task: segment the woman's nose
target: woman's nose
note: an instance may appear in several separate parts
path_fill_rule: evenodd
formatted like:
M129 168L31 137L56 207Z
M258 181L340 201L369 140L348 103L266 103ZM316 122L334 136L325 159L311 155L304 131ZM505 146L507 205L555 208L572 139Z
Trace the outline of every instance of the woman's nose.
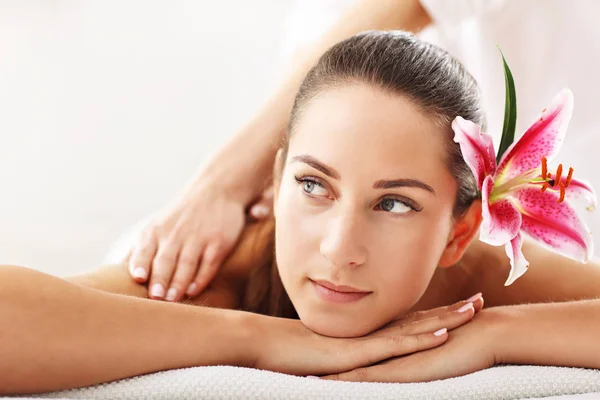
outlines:
M361 228L358 218L351 216L338 216L330 221L320 245L320 250L324 257L327 258L331 265L337 267L354 267L362 265L367 261L367 251L363 237L365 228Z

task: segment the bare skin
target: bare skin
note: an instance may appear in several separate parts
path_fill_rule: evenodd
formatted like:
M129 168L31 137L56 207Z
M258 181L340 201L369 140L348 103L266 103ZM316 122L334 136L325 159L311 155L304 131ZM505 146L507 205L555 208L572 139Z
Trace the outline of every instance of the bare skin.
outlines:
M147 289L131 280L126 265L107 266L91 273L64 280L21 268L0 267L0 314L12 328L0 330L0 342L15 344L0 348L2 360L14 360L0 366L0 393L32 393L78 387L166 369L198 365L228 364L275 370L288 373L329 375L330 379L388 381L423 381L461 374L494 365L494 357L486 354L486 360L448 370L449 360L462 350L464 340L473 341L468 334L490 320L501 329L499 333L511 332L515 327L497 321L543 318L538 324L578 332L583 346L595 337L588 338L579 327L593 321L597 301L583 302L574 300L597 298L600 293L600 269L597 263L585 265L560 257L533 244L526 243L524 251L531 263L531 270L509 288L503 286L509 266L502 249L474 241L458 265L437 271L426 293L406 318L398 321L400 331L377 331L367 339L328 339L310 332L301 322L233 311L212 309L205 307L236 308L240 300L236 294L251 270L269 248L256 249L256 243L266 243L260 237L272 234L272 220L247 225L240 241L207 291L183 305L146 299ZM537 347L525 342L526 349L509 349L498 361L502 362L586 366L598 368L588 348L566 354L564 360L558 351L548 360L545 344L528 332L538 343ZM479 313L489 313L465 325L483 305L482 298L476 301L470 311L460 314L455 311L467 303L463 301L446 308L423 311L469 297L478 291L485 293L487 306L496 306L529 303L565 302L539 305L542 309L531 309L533 316L520 308L502 307L487 308ZM422 329L419 349L412 341L389 342L415 325L411 320L417 319ZM380 371L386 364L369 369L367 360L384 359L416 351L414 356L400 358L390 364L388 370ZM394 362L409 363L408 370L421 372L398 377L388 373L401 370ZM434 337L430 332L439 327L448 327L454 339L442 346L450 336ZM337 347L343 360L337 359L335 365L326 364ZM289 365L290 357L309 357L299 366ZM283 360L257 358L261 354L282 354ZM536 324L518 323L525 329L535 329ZM364 340L372 340L381 339L367 349ZM563 314L573 321L565 326L562 321ZM476 332L474 338L486 338ZM430 368L418 367L425 362ZM285 344L285 352L278 347Z
M600 294L600 264L596 261L584 264L559 256L530 242L525 241L524 252L533 265L526 274L511 286L505 287L504 283L510 269L510 265L502 247L496 247L474 240L462 260L454 267L437 270L425 294L411 311L422 311L454 303L479 292L485 293L486 306L491 307L531 303L560 302L597 298ZM241 299L238 295L246 283L252 268L272 250L266 246L261 249L256 248L257 243L267 243L263 238L273 233L273 220L252 222L247 225L235 250L225 262L222 269L206 291L197 297L181 300L187 304L232 309L239 307ZM93 272L68 278L68 281L109 292L144 298L149 298L146 285L138 284L131 280L126 264L103 267Z
M286 78L258 112L190 181L185 190L166 207L154 216L133 247L129 259L130 275L140 283L149 283L150 298L178 301L186 295L197 296L209 283L219 270L222 261L233 249L243 228L244 210L259 198L271 179L271 171L275 156L285 132L295 95L305 75L321 55L334 44L359 32L370 30L383 30L400 29L416 33L431 23L431 18L418 0L359 0L307 51L295 55L292 69Z
M252 263L240 262L254 244L259 234L265 234L264 226L251 225L223 270L223 277L214 281L213 286L190 304L176 304L146 299L146 289L131 281L125 266L107 266L95 272L65 280L25 268L0 265L0 343L11 343L0 347L0 395L45 392L85 386L164 370L196 366L231 365L256 368L298 375L323 375L351 370L394 357L406 355L443 344L448 338L447 331L466 323L483 307L483 298L479 298L404 318L364 337L343 339L325 337L312 332L298 320L279 318L232 310L239 299L232 295L239 283L239 272L250 270Z

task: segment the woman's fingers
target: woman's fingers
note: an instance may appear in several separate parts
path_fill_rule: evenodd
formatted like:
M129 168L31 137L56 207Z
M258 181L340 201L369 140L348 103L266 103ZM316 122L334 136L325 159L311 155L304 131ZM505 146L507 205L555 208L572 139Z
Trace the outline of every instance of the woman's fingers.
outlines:
M443 314L424 319L425 320L414 321L400 326L404 334L412 335L436 331L443 328L450 330L454 329L470 321L475 314L475 309L473 303L467 303L458 309L449 311Z
M466 300L460 301L451 305L447 306L439 307L434 309L416 312L394 321L389 325L396 325L429 318L445 314L445 313L454 311L459 309L465 305L470 303L476 306L476 305L482 297L482 293L479 293ZM475 311L478 312L481 308L475 307Z
M221 264L226 256L229 252L224 249L220 241L214 241L208 244L204 252L200 266L191 283L187 286L186 295L190 297L194 297L204 290L213 279L219 270Z
M184 244L180 253L177 259L177 263L175 269L172 280L170 281L169 288L166 293L165 300L169 301L178 302L186 293L190 284L196 275L198 268L199 261L201 256L202 246L197 245L189 241Z
M165 299L171 301L179 301L185 294L196 296L207 286L217 273L224 259L228 256L239 237L245 224L245 204L234 198L218 184L198 183L190 187L187 192L159 215L151 220L133 249L129 262L130 273L138 283L148 282L149 297L153 299Z
M347 351L352 366L340 369L340 371L353 369L372 365L390 358L402 356L429 349L442 345L448 338L447 329L443 328L434 332L430 332L412 335L393 334L393 330L385 336L369 337L352 343Z
M131 252L131 256L129 258L129 271L134 280L139 283L144 283L148 280L153 260L156 254L158 247L158 240L152 231L146 230L140 235L134 248Z
M473 303L475 311L475 313L477 313L483 309L484 303L484 298L482 297L477 298Z
M250 207L249 213L251 217L257 220L261 220L266 218L272 213L273 203L273 187L271 186L262 193L261 199Z
M249 343L249 350L254 349L256 353L248 365L254 368L263 369L297 375L322 375L339 373L373 365L389 359L408 355L437 347L445 343L448 337L447 329L443 328L435 331L411 335L402 334L402 328L398 327L387 329L385 334L364 336L359 338L332 338L319 335L311 331L299 321L262 316L262 323L255 325L259 331L255 340Z
M376 364L396 357L408 355L440 346L448 339L448 332L470 322L474 316L483 306L483 299L480 294L465 301L459 302L447 307L442 307L418 314L409 318L399 320L376 332L364 338L365 340L376 339L381 339L388 342L388 355L384 351L382 355L387 357L379 359L369 359L364 363L344 372L327 376L327 379L370 381L369 375L381 378ZM380 343L375 342L368 344L374 348L364 351L372 357L369 351L377 351ZM398 341L402 343L401 349L389 345L391 341ZM388 367L383 367L382 370L387 371Z
M168 242L160 245L152 264L151 277L149 283L149 297L153 299L165 299L167 292L177 261L181 246L182 245L178 242L170 240Z

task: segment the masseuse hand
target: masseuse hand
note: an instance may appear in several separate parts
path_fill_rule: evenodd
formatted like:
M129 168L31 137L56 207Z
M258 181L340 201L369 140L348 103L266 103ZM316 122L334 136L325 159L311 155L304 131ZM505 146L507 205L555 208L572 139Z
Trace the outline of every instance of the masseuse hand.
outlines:
M348 339L332 338L318 335L307 328L298 320L271 318L270 323L262 323L263 330L257 337L262 338L251 345L258 346L255 361L248 366L257 368L298 375L321 375L337 373L350 370L359 371L363 368L384 360L400 356L413 357L412 353L420 354L433 348L445 348L448 337L448 331L466 324L468 326L475 313L482 307L483 302L480 298L474 304L466 301L460 302L452 306L410 315L364 337ZM274 322L279 326L271 326Z
M197 184L189 187L182 197L178 199L151 220L149 224L141 233L130 254L129 261L129 270L133 278L139 283L149 282L148 286L150 298L178 301L185 295L195 297L209 284L216 274L224 259L228 256L238 239L244 227L246 205L225 192L222 187L212 184ZM250 208L250 216L258 220L271 214L272 192L267 191L259 201Z
M342 373L325 376L322 378L331 380L385 382L423 382L460 376L494 366L496 358L495 345L500 339L496 333L497 321L495 308L490 308L482 311L470 322L451 331L445 344L436 348L416 353L406 357L394 358L372 366L357 368ZM483 305L482 299L475 302L475 308L480 310Z

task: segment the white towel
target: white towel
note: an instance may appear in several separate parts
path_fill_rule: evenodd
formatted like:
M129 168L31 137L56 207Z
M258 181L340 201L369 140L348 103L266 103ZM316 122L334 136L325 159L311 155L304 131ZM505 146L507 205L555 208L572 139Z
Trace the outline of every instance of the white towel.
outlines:
M272 399L354 399L358 400L379 399L404 399L473 400L490 399L505 400L582 394L581 396L565 397L565 399L600 399L600 370L533 366L503 366L492 368L461 377L425 383L400 384L339 382L300 377L253 369L227 366L200 367L166 371L85 388L37 395L36 398L105 399L247 399L267 400Z

